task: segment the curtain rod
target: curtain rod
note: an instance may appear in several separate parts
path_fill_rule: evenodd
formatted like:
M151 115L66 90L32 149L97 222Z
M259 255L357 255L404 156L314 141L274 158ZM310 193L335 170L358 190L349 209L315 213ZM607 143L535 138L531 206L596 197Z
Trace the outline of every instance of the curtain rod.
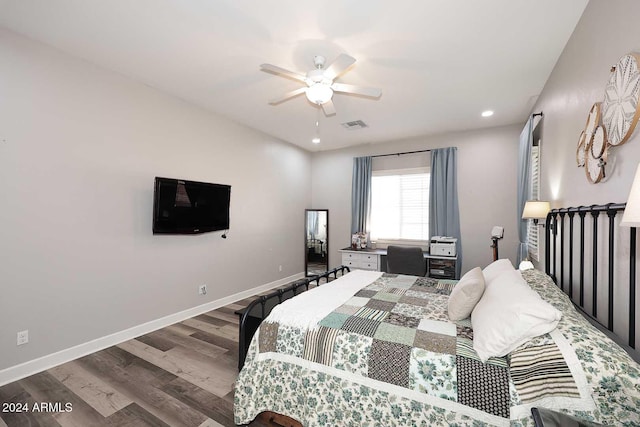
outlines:
M389 154L377 155L370 156L373 158L391 156L397 156L409 154L421 153L426 152L430 152L431 150L429 149L425 149L427 150L421 150L405 152L393 153Z

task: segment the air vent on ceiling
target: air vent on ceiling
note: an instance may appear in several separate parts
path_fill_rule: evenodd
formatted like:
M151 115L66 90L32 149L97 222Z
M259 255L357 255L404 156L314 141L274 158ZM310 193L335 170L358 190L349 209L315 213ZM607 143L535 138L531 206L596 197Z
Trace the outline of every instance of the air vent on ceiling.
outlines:
M368 125L361 120L355 120L357 121L353 121L342 123L342 126L346 128L347 129L353 130L358 129L362 129L368 127Z

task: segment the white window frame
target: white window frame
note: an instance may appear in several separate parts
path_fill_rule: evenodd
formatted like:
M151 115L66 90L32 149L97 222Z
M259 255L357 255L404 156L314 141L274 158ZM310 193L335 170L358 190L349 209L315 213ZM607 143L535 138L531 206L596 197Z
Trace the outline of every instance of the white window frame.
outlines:
M372 237L378 248L385 248L390 245L411 245L423 247L423 250L428 250L429 242L428 237L426 240L408 239L393 239L381 238L375 239ZM419 167L417 168L404 168L400 169L378 170L372 171L372 176L389 176L396 175L425 174L430 174L430 167Z

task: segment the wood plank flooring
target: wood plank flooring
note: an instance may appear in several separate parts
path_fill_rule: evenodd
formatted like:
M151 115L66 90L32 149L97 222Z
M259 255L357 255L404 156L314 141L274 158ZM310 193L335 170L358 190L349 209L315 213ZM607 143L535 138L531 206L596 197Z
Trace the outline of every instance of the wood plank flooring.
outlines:
M0 402L29 405L30 412L0 412L0 427L55 426L85 427L102 426L137 426L208 427L233 426L233 387L237 375L238 339L238 319L234 311L246 306L253 298L249 298L122 343L9 384L0 388ZM31 410L38 402L58 403L59 407L47 408L39 412ZM249 426L262 427L269 425L257 419ZM67 412L65 405L72 409Z

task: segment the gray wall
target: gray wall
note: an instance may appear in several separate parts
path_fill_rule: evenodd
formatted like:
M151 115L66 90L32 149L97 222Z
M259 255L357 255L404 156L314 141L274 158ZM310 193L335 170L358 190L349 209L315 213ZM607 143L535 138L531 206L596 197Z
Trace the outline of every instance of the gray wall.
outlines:
M500 257L510 258L515 264L517 233L515 228L516 216L516 163L519 135L524 125L515 125L468 132L416 138L379 144L373 144L347 149L314 153L312 163L312 180L313 208L329 208L330 228L330 266L337 266L342 262L338 250L350 245L352 159L357 156L382 154L454 146L458 147L458 189L464 258L462 268L463 273L477 266L485 266L492 261L492 251L489 247L491 228L495 225L505 226L505 237L500 242Z
M586 180L585 169L576 167L575 153L579 136L585 125L589 110L595 102L604 100L604 88L609 79L611 66L616 64L620 57L632 51L640 52L640 26L637 21L640 14L640 2L633 0L591 0L538 99L534 111L544 111L544 121L541 154L541 196L553 201L555 205L575 205L625 201L640 157L640 133L636 131L628 142L611 150L606 168L607 181L594 185Z
M625 144L611 149L606 167L607 179L599 184L590 184L585 177L585 169L576 167L575 153L579 136L585 125L588 113L593 103L604 100L604 90L610 74L610 67L616 64L620 57L630 52L640 52L640 26L637 21L640 14L640 2L633 0L591 0L548 80L535 106L535 111L543 111L545 116L542 130L541 161L541 199L552 200L552 207L561 207L600 204L611 202L625 202L640 158L640 134L637 130ZM628 323L627 310L629 297L626 283L628 271L628 228L619 228L616 233L616 239L619 243L616 247L615 299L616 303L614 324L617 332L624 331ZM599 288L599 317L606 321L607 309L605 302L607 285ZM601 259L606 259L606 233L605 214L602 219L600 242L603 242ZM599 266L599 284L607 283L607 262ZM586 271L591 272L591 251L586 252ZM585 295L586 306L590 309L591 293ZM587 225L586 241L591 242L590 225ZM586 274L587 289L590 285L591 274ZM568 266L565 258L565 279L568 279ZM558 259L558 273L562 260Z
M310 203L310 153L238 125L131 80L6 31L0 30L0 301L0 370L11 366L298 273L303 272L303 211ZM151 230L154 175L231 184L231 229L225 241L218 232L195 236L153 236ZM16 347L16 331L30 329L30 344ZM207 284L209 292L205 297L196 293L199 284Z

